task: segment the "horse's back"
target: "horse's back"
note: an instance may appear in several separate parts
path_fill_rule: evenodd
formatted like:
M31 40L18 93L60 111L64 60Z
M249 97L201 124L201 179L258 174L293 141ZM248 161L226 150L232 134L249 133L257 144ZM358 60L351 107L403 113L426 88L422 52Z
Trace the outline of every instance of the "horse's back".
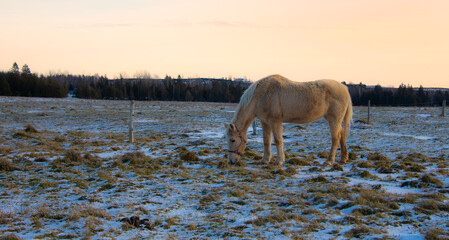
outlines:
M283 122L302 123L312 122L316 120L327 113L329 109L335 109L335 105L339 105L342 107L350 102L350 97L346 86L334 80L325 79L307 82L298 82L292 81L280 75L272 75L258 81L255 95L258 100L258 105L260 110L258 115L264 115L276 118L281 118Z

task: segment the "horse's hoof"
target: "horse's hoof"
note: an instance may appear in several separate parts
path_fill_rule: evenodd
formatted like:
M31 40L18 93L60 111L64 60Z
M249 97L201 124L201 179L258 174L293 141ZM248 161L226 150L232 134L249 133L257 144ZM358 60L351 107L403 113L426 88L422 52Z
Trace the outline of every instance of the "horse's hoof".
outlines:
M284 162L277 161L276 162L275 161L273 165L279 167L281 167L283 163Z
M327 161L323 163L322 166L324 167L328 167L333 165L333 163L329 161Z

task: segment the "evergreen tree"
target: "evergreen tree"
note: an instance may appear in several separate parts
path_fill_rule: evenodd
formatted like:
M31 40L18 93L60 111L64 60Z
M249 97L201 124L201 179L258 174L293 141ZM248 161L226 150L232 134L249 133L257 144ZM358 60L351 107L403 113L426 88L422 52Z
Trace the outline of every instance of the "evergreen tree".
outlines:
M23 75L27 75L31 74L31 71L28 65L26 64L25 63L22 67L21 72Z
M14 62L10 71L11 73L18 74L19 72L19 68L17 63L15 62Z
M1 78L0 76L0 95L6 96L10 96L12 93L8 82L7 82L6 78L2 76Z

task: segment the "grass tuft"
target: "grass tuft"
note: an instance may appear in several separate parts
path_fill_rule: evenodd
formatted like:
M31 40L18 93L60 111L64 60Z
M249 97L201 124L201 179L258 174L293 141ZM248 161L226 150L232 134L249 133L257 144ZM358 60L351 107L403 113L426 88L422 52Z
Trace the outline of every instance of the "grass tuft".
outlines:
M9 234L2 235L0 238L0 240L20 240L22 239L13 233L9 233Z
M64 160L68 163L80 163L84 161L84 159L79 152L78 152L74 150L70 149L71 150L66 151L64 156Z
M376 152L372 153L368 153L367 159L373 161L387 161L390 159L384 155L380 153Z
M247 158L255 160L259 160L263 158L262 157L261 154L258 153L249 149L248 147L243 153L242 156L242 158Z
M296 166L310 166L310 161L307 159L294 157L294 158L289 159L287 162L288 164Z
M424 237L425 240L436 240L447 239L448 232L446 232L442 229L438 228L431 228L433 229L428 229L425 234Z
M375 231L375 230L368 227L364 225L360 225L362 226L357 226L346 232L344 235L349 238L360 238L363 236L379 233L379 231Z
M421 182L422 182L429 185L432 185L438 188L444 187L445 185L442 181L428 174L425 174L420 178Z
M24 131L28 133L38 133L38 131L33 125L29 124L25 127Z
M0 158L0 171L13 171L17 169L15 165L11 162L6 159L2 158L1 160Z
M181 160L189 162L195 162L199 161L199 157L195 153L184 148L180 148L179 152L179 156Z

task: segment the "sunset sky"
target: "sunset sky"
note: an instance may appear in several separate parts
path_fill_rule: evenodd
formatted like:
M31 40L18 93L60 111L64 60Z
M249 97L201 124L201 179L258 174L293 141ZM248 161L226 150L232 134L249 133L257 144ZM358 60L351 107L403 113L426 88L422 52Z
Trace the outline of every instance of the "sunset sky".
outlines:
M254 81L271 74L279 74L296 81L306 81L329 78L348 82L397 87L402 83L416 86L449 88L449 1L445 0L236 0L75 0L0 0L0 70L7 72L15 61L21 66L28 63L32 72L43 74L54 72L77 74L98 74L113 78L120 76L130 77L146 72L162 77L166 75L189 77L245 77Z

